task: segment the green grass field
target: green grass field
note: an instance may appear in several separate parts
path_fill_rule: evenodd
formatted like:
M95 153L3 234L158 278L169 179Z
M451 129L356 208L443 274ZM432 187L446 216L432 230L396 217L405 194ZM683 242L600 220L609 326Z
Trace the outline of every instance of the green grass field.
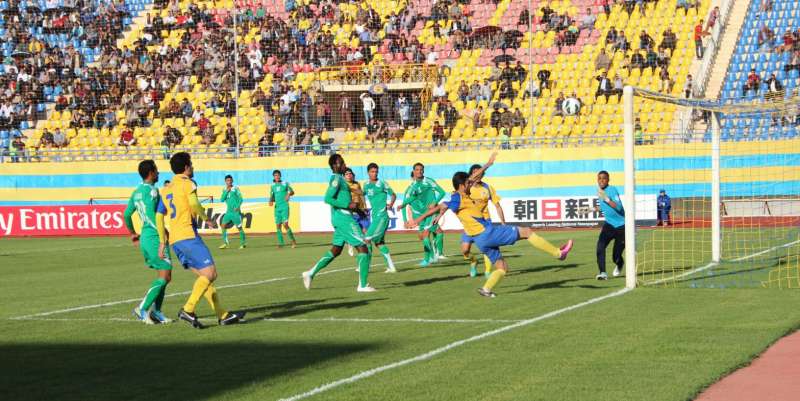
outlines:
M687 400L731 370L747 363L775 340L798 327L800 320L800 291L759 289L641 288L613 297L624 285L624 279L595 282L594 248L597 231L561 231L542 234L557 244L572 236L577 246L566 262L558 262L522 242L504 251L513 272L497 287L498 299L482 298L475 291L484 279L470 277L459 255L431 268L416 268L421 247L410 234L388 236L400 273L384 274L382 260L375 259L370 281L380 291L370 294L356 294L355 259L344 254L315 279L311 292L303 288L300 276L328 248L328 235L299 235L299 248L275 250L273 237L251 237L248 250L217 250L218 238L206 238L219 267L218 289L224 306L247 311L247 324L194 330L184 323L149 327L133 320L131 310L154 276L143 266L140 252L125 238L2 239L0 245L3 279L0 318L0 351L4 400L72 399L77 400L139 399L192 400L282 400L321 388L311 400ZM176 268L168 294L189 291L194 275ZM177 294L166 299L164 311L174 317L187 295ZM458 235L447 235L446 251L456 254ZM214 321L204 300L197 310L209 324Z

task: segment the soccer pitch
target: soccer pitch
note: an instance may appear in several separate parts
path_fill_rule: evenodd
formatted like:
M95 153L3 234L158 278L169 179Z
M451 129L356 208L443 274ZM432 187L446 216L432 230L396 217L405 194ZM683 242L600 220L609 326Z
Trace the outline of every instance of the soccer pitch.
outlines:
M596 282L595 243L598 230L545 232L541 235L557 244L574 237L576 247L565 262L559 262L522 242L504 250L512 272L495 288L499 298L485 299L476 293L484 278L468 278L468 267L457 253L459 234L447 234L445 247L450 259L431 267L418 268L421 246L414 236L393 234L387 238L399 273L386 275L382 257L375 255L369 281L379 292L356 293L355 259L344 253L318 276L311 291L304 290L300 276L329 248L330 235L298 235L298 249L276 249L274 237L250 237L247 250L217 250L219 237L205 237L220 270L217 284L222 304L229 309L247 311L247 324L218 328L204 299L198 305L198 315L212 326L199 332L182 322L161 326L146 326L134 320L131 311L154 277L128 238L3 239L0 243L3 278L0 318L0 351L5 400L75 399L260 400L687 400L728 372L746 363L777 339L799 326L799 291L762 289L641 288L625 293L623 278ZM176 267L163 310L174 319L195 276Z

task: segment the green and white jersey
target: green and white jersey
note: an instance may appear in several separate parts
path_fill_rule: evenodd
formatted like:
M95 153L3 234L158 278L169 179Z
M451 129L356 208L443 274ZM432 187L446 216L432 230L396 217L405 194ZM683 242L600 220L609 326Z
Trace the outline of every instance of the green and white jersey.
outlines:
M227 210L226 211L227 213L236 212L240 212L241 206L243 202L243 197L238 186L233 186L229 191L226 187L223 191L221 197L221 201L226 203Z
M158 236L155 220L155 216L160 200L159 190L153 185L146 183L141 183L134 191L129 199L124 215L126 225L129 229L133 229L132 216L134 212L138 213L142 224L140 236Z
M325 194L325 203L331 205L331 221L334 227L337 227L337 222L342 223L348 223L353 222L351 212L348 207L352 201L351 193L347 183L342 174L332 174L329 180L329 186Z
M405 192L402 206L410 205L415 216L418 216L425 213L430 205L436 205L443 199L446 193L434 180L428 177L423 177L422 179L416 180L407 188Z
M291 185L287 182L282 181L278 182L272 182L270 189L270 201L275 203L275 209L288 208L289 204L286 200L286 196L289 192L293 192Z
M388 213L386 209L387 201L389 197L395 194L393 190L386 181L380 179L375 182L368 182L363 188L365 196L369 201L371 206L371 216L373 220L382 217L388 216Z

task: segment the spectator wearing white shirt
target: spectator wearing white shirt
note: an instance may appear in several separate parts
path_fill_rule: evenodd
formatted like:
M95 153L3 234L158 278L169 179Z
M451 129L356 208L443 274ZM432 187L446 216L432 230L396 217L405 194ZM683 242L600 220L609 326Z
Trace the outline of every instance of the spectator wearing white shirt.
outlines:
M369 124L373 117L373 112L376 106L374 101L368 93L364 93L359 96L362 102L365 121L365 124Z

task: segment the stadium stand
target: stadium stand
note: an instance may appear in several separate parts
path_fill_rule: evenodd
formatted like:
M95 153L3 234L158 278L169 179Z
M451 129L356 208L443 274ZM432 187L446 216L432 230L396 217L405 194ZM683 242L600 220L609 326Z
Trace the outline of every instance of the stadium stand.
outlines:
M323 153L333 145L362 151L412 145L425 151L445 144L449 148L489 142L507 147L541 143L560 146L619 141L622 118L618 94L625 83L679 95L686 86L695 52L691 33L708 8L709 0L695 4L671 0L612 4L590 0L533 2L532 12L525 3L507 0L493 1L368 0L348 2L305 0L167 1L150 4L138 1L60 5L55 14L75 23L68 32L45 33L53 18L31 19L24 10L4 15L4 29L16 18L26 31L43 31L36 43L70 61L73 74L63 78L56 72L40 91L28 91L36 115L16 119L20 125L7 124L0 109L0 123L6 124L0 139L19 160L103 160L145 155L167 156L177 148L223 157L238 154L265 156L278 152ZM644 132L668 132L672 125L674 106L642 102L637 107ZM12 141L20 136L27 150L16 149ZM128 30L112 46L111 41L124 29ZM50 137L66 137L58 146ZM105 13L115 19L98 18Z
M732 59L728 68L721 96L722 100L729 103L761 101L768 102L776 102L796 96L797 80L800 75L800 27L800 15L794 2L780 0L752 1ZM723 118L722 140L760 140L793 138L798 135L797 127L800 122L800 114L796 108L782 113L764 113L756 112Z

